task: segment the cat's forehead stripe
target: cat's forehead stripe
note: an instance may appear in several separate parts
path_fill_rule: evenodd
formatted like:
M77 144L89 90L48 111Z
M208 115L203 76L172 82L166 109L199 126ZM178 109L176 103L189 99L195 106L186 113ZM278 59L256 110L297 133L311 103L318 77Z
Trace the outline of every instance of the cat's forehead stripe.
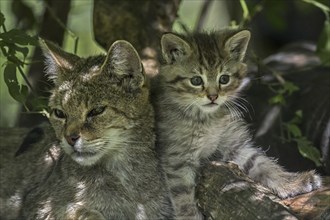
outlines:
M199 64L205 68L206 70L210 70L216 68L221 65L223 58L220 51L219 46L217 43L217 41L214 36L195 35L193 37L197 51Z

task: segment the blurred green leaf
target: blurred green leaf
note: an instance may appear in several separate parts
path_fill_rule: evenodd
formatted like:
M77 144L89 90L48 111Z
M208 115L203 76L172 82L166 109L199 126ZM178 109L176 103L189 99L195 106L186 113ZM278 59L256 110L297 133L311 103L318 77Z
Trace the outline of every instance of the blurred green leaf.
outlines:
M283 104L284 106L285 102L286 104L284 96L280 93L281 94L278 94L269 99L269 103L272 104Z
M313 161L316 165L316 166L320 166L322 165L320 160L321 156L321 155L318 149L313 146L311 142L304 137L303 138L295 139L296 143L297 141L298 149L299 151L302 156L307 158Z
M2 26L3 25L5 21L5 17L4 17L3 13L0 12L0 26Z
M298 110L295 112L295 116L299 118L302 118L303 114L302 110L300 110L302 109Z
M24 103L28 94L28 87L24 85L20 85L20 84L17 79L16 72L16 65L13 63L8 62L4 70L4 80L8 88L9 92L9 93L15 100L19 102Z
M294 124L286 124L286 129L287 127L288 133L289 131L291 135L292 134L293 137L301 137L302 135L300 128L296 125Z
M327 66L330 66L330 21L328 20L326 20L324 24L324 26L319 38L317 46L317 53L322 63Z
M286 81L283 86L284 86L284 90L290 95L294 92L299 90L299 87L292 83L293 82Z

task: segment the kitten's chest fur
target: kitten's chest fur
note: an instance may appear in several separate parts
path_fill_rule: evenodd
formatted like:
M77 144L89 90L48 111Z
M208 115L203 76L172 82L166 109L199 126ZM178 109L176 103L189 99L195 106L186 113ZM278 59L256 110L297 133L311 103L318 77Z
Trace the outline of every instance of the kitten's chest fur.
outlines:
M187 157L186 159L190 161L195 161L196 165L199 166L199 162L212 156L216 153L219 152L224 155L228 154L231 150L230 146L232 141L239 136L240 126L240 122L236 122L231 120L230 116L224 115L219 118L210 119L206 122L197 122L193 120L184 118L178 119L177 117L173 117L169 120L168 118L160 123L160 131L159 133L161 145L167 155L172 155L176 153L183 157Z

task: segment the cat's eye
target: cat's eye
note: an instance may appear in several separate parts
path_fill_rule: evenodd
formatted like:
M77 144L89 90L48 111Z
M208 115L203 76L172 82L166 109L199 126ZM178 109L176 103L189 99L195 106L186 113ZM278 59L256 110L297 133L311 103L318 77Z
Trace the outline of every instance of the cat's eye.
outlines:
M100 106L102 107L98 107L93 109L88 113L87 117L91 117L102 114L105 110L106 107L104 106Z
M230 78L230 76L228 75L221 75L219 80L220 84L227 84L229 82Z
M195 76L190 79L191 84L195 86L199 86L203 84L203 79L199 76Z
M56 117L61 119L66 118L66 117L65 113L61 110L59 109L55 109L53 110L55 117L56 115Z

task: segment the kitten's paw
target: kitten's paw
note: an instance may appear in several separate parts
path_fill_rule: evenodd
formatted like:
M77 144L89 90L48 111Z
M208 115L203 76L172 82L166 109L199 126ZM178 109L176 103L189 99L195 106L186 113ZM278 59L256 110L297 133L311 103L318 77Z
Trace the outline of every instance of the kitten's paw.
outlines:
M296 173L286 173L282 180L278 186L273 188L273 190L280 198L284 198L296 196L296 195L310 192L321 187L322 185L322 180L320 176L313 171L308 171L310 172Z

